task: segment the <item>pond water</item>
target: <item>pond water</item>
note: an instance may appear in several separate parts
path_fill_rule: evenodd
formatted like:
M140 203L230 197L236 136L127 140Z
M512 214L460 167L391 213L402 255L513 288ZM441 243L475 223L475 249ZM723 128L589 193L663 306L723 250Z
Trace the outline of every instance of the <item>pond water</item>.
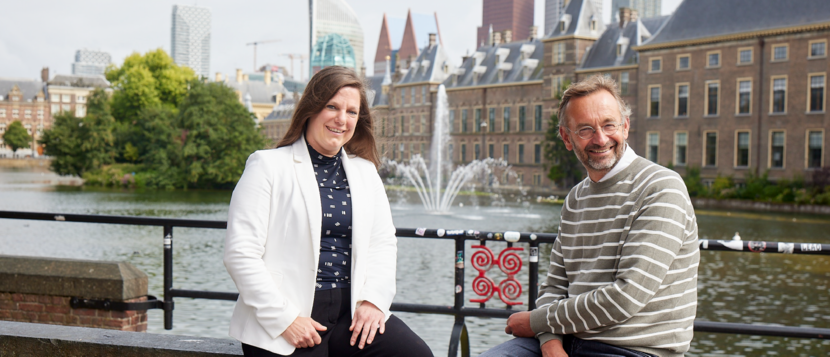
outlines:
M701 255L698 318L712 321L830 328L830 256L815 256L702 251ZM0 210L165 217L216 220L226 220L230 191L133 191L84 188L58 185L76 181L58 177L41 169L0 169ZM162 297L162 228L78 223L46 222L0 219L0 254L103 260L126 260L149 275L149 294ZM483 197L458 196L451 215L428 214L416 197L406 193L390 192L395 226L408 228L423 227L452 229L550 231L558 224L560 206L534 203L525 204L509 195L496 207ZM453 305L453 242L429 239L400 238L398 245L398 280L396 302ZM737 230L745 240L830 243L830 217L796 215L698 210L700 239L731 239ZM223 291L236 291L221 261L225 230L174 228L174 288ZM697 333L688 356L827 356L830 352L830 341L822 340ZM161 310L150 310L149 332L221 338L226 338L233 302L177 298L173 331L164 330ZM451 316L398 313L429 345L437 355L446 355L453 321ZM503 333L504 319L467 318L473 356L510 338ZM544 276L550 247L542 245L540 275ZM476 273L468 264L465 291L472 292L470 284ZM495 253L504 248L503 244L491 244ZM504 307L494 299L487 307ZM491 271L488 275L499 281L503 278ZM516 279L527 282L527 275L523 272ZM521 255L527 265L527 252Z

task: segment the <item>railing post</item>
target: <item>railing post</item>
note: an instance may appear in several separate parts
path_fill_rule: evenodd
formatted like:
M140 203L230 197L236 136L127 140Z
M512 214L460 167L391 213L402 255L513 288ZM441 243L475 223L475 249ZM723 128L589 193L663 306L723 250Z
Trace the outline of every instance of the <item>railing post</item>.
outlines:
M173 229L172 225L164 225L164 246L163 263L164 267L163 286L163 299L164 321L164 327L167 331L172 329L173 309L174 305L173 301L173 297L171 293L173 278L173 252L172 254Z
M456 357L458 353L459 341L461 346L461 353L462 357L470 357L469 339L464 317L461 313L464 305L464 301L465 259L465 240L463 236L455 237L455 289L453 311L454 309L454 324L451 335L448 354L449 357Z
M538 284L539 262L539 242L535 240L531 240L530 245L529 270L528 310L534 310L536 307L536 301L538 294Z

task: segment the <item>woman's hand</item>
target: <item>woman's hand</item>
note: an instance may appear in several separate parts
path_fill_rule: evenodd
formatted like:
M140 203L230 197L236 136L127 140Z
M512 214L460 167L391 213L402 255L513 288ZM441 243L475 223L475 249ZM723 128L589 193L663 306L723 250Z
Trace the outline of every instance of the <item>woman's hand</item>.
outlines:
M282 336L292 345L297 348L305 348L312 347L321 343L321 338L317 331L326 331L327 328L309 317L297 317L287 329L283 332Z
M373 304L367 301L363 301L356 311L349 330L353 332L350 342L350 346L354 346L359 335L360 336L359 349L363 349L366 343L371 344L378 330L382 335L385 331L385 316L383 312Z

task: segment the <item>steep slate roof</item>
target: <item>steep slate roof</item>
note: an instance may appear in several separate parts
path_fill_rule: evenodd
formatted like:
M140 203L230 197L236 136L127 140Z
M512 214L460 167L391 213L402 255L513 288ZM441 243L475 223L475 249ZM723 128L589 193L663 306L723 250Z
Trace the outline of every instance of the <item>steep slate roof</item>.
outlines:
M380 105L388 105L388 95L384 94L383 95L382 86L384 75L377 75L373 76L365 77L369 85L367 89L367 99L372 99L368 106L373 107Z
M286 119L289 120L292 118L295 107L295 101L292 95L289 95L284 98L279 105L275 106L271 113L262 120L282 120Z
M782 28L823 24L830 24L830 3L826 0L711 0L687 0L682 2L662 29L642 45L647 48L682 41L700 39L711 37L725 37L754 32Z
M39 80L8 78L0 78L0 95L5 101L7 96L14 86L17 85L21 93L21 97L22 101L34 100L39 92L44 89L44 83ZM43 94L47 94L45 90Z
M52 80L48 81L48 85L64 86L71 87L91 87L106 88L110 87L110 84L103 75L95 75L91 76L85 75L67 75L57 74Z
M404 30L403 38L399 47L398 56L402 59L406 59L411 56L416 57L419 55L419 50L415 36L415 31L412 19L411 11L408 11L406 23Z
M393 49L392 41L390 36L388 23L386 14L384 12L377 48L374 62L378 62L385 61L386 56L390 56Z
M585 0L571 0L566 7L564 12L557 21L553 29L544 29L547 33L546 38L553 38L569 36L591 37L596 38L605 31L606 26L600 16L601 9L594 9L591 1ZM560 20L563 18L569 18L568 26L563 33L560 29ZM592 17L596 19L597 23L597 27L596 31L590 31L590 21Z
M637 46L648 40L669 18L668 14L667 16L655 17L631 22L625 25L624 29L619 28L619 23L610 24L602 35L591 47L585 57L580 69L587 69L620 66L638 63L637 52L631 48ZM617 58L616 51L616 46L621 41L621 37L628 40L627 47L623 56Z
M542 42L538 40L507 43L496 46L485 46L480 48L461 65L444 83L446 89L470 86L530 81L542 79L542 63L544 52L544 47ZM503 54L507 51L507 56L499 66L496 62L496 57L499 53ZM523 48L531 54L524 59L521 57ZM500 67L504 70L501 81L497 80ZM529 71L527 78L525 78L524 65L528 65ZM473 80L474 75L478 75L478 81Z
M449 75L453 67L442 45L436 43L434 46L427 46L422 49L420 54L415 61L412 62L410 66L397 85L402 85L410 83L427 82L443 82ZM444 69L445 65L449 67L449 72L445 74Z
M275 103L275 94L282 93L284 98L292 95L285 88L283 85L276 81L272 81L268 86L265 82L248 80L241 83L234 81L236 79L228 78L224 83L230 87L242 93L243 99L246 95L250 94L253 103Z

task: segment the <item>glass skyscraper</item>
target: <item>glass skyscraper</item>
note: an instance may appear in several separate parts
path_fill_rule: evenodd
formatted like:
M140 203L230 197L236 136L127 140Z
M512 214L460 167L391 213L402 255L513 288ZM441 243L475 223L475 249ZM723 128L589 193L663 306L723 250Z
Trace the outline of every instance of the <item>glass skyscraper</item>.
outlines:
M210 70L210 60L211 14L209 9L201 7L181 5L174 5L172 15L171 42L171 56L176 63L193 69L196 74L200 76L208 77Z
M309 46L310 56L310 76L323 67L315 68L315 64L322 65L335 63L353 68L359 74L363 65L364 47L364 35L356 14L344 0L309 0L310 40ZM334 58L349 53L353 54L354 58ZM338 37L326 36L330 34L338 34ZM350 51L345 45L351 46ZM333 51L324 51L328 49Z
M76 51L75 61L72 65L72 75L84 75L88 76L103 75L107 66L111 63L111 58L110 54L105 52L84 49Z

